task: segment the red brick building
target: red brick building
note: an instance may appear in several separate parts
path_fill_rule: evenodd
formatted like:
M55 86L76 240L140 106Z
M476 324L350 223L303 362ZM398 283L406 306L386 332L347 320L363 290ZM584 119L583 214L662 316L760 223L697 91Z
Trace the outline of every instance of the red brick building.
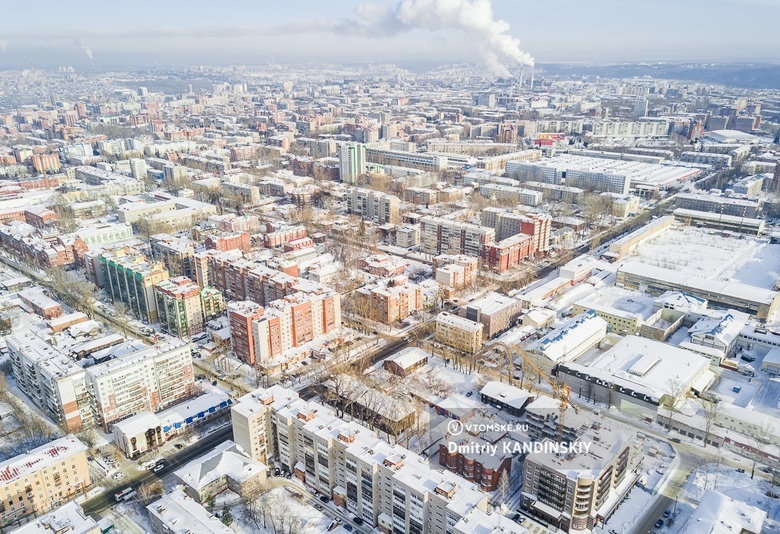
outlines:
M230 323L231 339L231 343L233 351L236 357L251 365L255 365L255 347L253 342L252 327L252 321L263 316L264 312L264 308L255 302L247 301L242 301L238 302L233 302L228 305L228 310Z
M439 464L450 471L459 475L469 481L479 485L480 489L486 492L492 492L498 489L502 475L506 472L507 482L510 475L512 456L500 454L502 446L500 442L506 434L495 440L489 440L482 437L476 438L468 436L456 444L464 446L459 451L468 450L467 443L472 442L476 445L485 445L489 442L498 447L498 452L495 456L476 452L475 453L449 452L448 443L440 443L439 450Z
M219 235L210 235L206 237L205 242L206 249L211 250L225 251L230 250L240 250L246 253L250 251L251 245L251 239L249 233L245 232L235 232L235 233Z
M530 235L519 234L497 242L492 242L484 245L482 257L484 265L496 272L504 272L518 266L523 261L533 257L534 237Z

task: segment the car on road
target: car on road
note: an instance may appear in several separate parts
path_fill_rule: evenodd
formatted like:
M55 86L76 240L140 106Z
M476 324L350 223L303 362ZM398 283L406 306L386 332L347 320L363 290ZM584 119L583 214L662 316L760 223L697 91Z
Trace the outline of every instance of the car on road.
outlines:
M164 469L166 465L162 464L157 464L152 468L152 472L156 473Z
M655 524L655 528L661 528L664 524L664 523L663 519L658 519Z
M353 516L352 521L359 526L361 526L364 524L364 520L360 517L357 516Z
M321 511L323 510L323 506L320 504L318 503L314 505L314 507L316 510Z
M135 493L131 487L128 487L124 489L115 493L115 500L118 502L129 500Z
M342 526L346 531L351 532L353 531L353 527L351 525L347 524L346 524Z
M668 439L670 440L668 441L675 443L681 443L681 442L680 438L673 437Z
M308 488L308 492L313 495L316 495L316 490L312 488Z
M125 478L126 475L122 472L117 472L111 477L115 480L120 480L124 478Z
M329 501L328 497L324 496L320 496L319 499L322 503L326 503L326 505Z
M279 477L281 474L281 469L279 468L275 468L274 472L274 476Z
M663 516L665 518L667 518L671 516L672 511L668 509L664 511Z
M473 391L469 391L466 393L466 397L471 397L473 395Z
M741 468L737 468L736 471L736 472L740 473L744 473L746 472L745 469Z
M174 443L174 448L178 450L181 450L184 446L184 445L180 443L176 443L175 445Z

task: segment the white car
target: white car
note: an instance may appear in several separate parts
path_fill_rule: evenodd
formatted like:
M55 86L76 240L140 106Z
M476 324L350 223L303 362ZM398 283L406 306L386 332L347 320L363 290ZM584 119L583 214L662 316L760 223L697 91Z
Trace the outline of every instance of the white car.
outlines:
M115 480L120 480L124 478L125 478L126 475L122 472L117 472L111 477Z

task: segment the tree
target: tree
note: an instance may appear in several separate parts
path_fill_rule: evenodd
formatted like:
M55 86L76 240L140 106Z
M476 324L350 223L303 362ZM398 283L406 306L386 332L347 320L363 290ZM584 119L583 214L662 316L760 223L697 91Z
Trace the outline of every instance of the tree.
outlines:
M233 518L230 509L226 504L225 506L224 504L222 513L221 520L223 524L229 527L233 522Z
M153 479L143 483L139 486L137 492L138 498L143 505L147 505L159 497L163 495L163 482L158 478L153 478Z
M712 428L721 413L720 403L707 399L700 399L700 404L703 410L705 421L705 425L704 444L705 448L710 437Z
M118 325L122 328L123 335L126 337L127 335L129 325L132 320L130 313L130 309L127 304L121 301L115 301L114 307L116 314L113 318Z
M509 477L505 468L501 473L498 483L498 495L502 504L507 502L511 494L511 490L509 481Z
M752 465L751 472L751 479L754 478L755 469L758 460L761 456L765 447L772 442L774 436L777 435L777 430L771 422L767 420L759 426L751 426L746 429L745 434L750 440L752 445L751 450Z
M661 400L661 405L672 412L676 412L678 407L685 398L686 386L677 378L671 378L666 381L666 391Z

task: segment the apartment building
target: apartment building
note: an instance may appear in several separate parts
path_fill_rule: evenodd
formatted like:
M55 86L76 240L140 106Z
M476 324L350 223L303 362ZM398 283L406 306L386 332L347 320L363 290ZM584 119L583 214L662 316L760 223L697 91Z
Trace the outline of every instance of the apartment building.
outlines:
M251 242L249 233L245 232L233 232L231 233L223 233L219 235L210 235L205 238L204 243L207 250L212 250L225 251L238 249L245 253L250 252Z
M441 285L451 287L457 290L471 285L476 281L478 269L478 259L464 255L441 255L433 258L434 279Z
M527 206L537 206L541 204L543 200L543 194L539 191L507 185L487 183L479 186L479 193L483 198L494 199L500 202L505 201L516 203Z
M236 357L251 365L255 365L256 361L255 346L253 339L253 329L252 324L253 320L261 318L264 313L263 307L258 303L251 301L239 301L237 302L231 302L227 305L227 309L230 323L231 343L232 349Z
M339 170L340 179L343 183L356 184L359 176L367 171L366 145L358 143L343 143L338 146Z
M156 299L154 293L154 285L169 278L169 272L162 262L149 262L142 253L134 252L127 248L123 248L106 252L100 256L99 260L103 270L105 290L113 301L126 303L131 313L152 323L157 322L159 318Z
M275 386L267 389L260 389L241 398L233 413L247 415L233 418L235 441L252 455L263 453L276 459L313 490L332 498L337 506L360 517L383 533L444 534L453 531L456 524L473 509L487 510L487 495L475 485L447 471L441 472L431 467L427 460L398 445L390 445L364 426L338 418L330 408L302 400L295 391Z
M482 210L481 215L481 226L495 229L495 239L500 242L514 236L521 234L533 236L531 254L544 253L550 251L550 229L553 221L548 215L540 214L520 214L499 208L489 207Z
M214 288L201 288L188 278L184 276L165 280L154 285L154 289L160 322L165 331L181 338L186 338L203 331L205 322L219 314L225 309L224 299L219 291Z
M398 224L400 220L400 199L396 196L368 189L360 188L351 188L347 196L347 209L348 213L357 215L364 219L381 224L389 223L394 224Z
M566 456L549 453L531 453L525 458L521 498L521 507L527 512L538 517L564 531L582 531L592 529L608 519L638 479L638 474L631 472L630 455L636 432L615 423L605 423L596 422L581 437L579 442L591 444L588 452L572 453Z
M9 335L5 337L14 375L18 386L34 403L48 414L52 419L69 432L76 432L93 424L92 407L86 385L86 370L80 366L66 354L28 331L23 333Z
M195 254L193 242L190 239L172 236L168 234L157 234L149 237L152 257L156 260L163 262L168 270L171 277L185 276L189 278L193 278L191 257Z
M25 517L45 512L62 505L87 490L92 483L87 462L87 447L76 438L70 436L55 440L35 449L0 463L0 526L5 527Z
M435 334L435 340L439 343L446 345L456 350L469 354L474 354L482 347L483 331L483 324L475 321L446 312L441 312L436 318L435 323L436 327Z
M481 322L484 326L483 335L487 338L491 338L507 330L513 326L522 313L522 306L519 300L494 292L489 292L482 297L463 306L459 310L458 315L476 322Z
M446 254L463 254L475 257L481 257L484 244L495 241L495 230L468 223L435 217L424 217L420 219L421 229L421 248L422 252L435 255Z
M169 339L156 346L146 346L139 342L128 342L104 350L119 355L103 363L87 368L86 382L95 421L106 431L111 431L112 424L143 411L157 412L191 397L195 390L193 370L189 344L177 339Z
M263 243L265 248L276 248L281 246L285 243L295 239L305 238L307 234L305 226L293 226L281 228L274 228L268 225L267 231L263 237Z
M340 295L333 291L314 294L300 292L272 302L264 308L262 315L252 319L252 339L255 361L270 373L287 366L287 361L283 355L291 349L302 347L320 337L341 329ZM307 352L301 352L303 357Z
M416 311L422 309L423 305L422 289L419 285L409 282L406 276L400 275L393 278L380 280L372 284L365 285L357 290L357 297L360 303L359 313L370 319L386 324L391 324L404 319Z
M524 261L531 259L533 257L534 241L534 237L529 235L519 234L497 242L486 243L483 248L482 259L485 266L495 272L502 273L518 266Z

